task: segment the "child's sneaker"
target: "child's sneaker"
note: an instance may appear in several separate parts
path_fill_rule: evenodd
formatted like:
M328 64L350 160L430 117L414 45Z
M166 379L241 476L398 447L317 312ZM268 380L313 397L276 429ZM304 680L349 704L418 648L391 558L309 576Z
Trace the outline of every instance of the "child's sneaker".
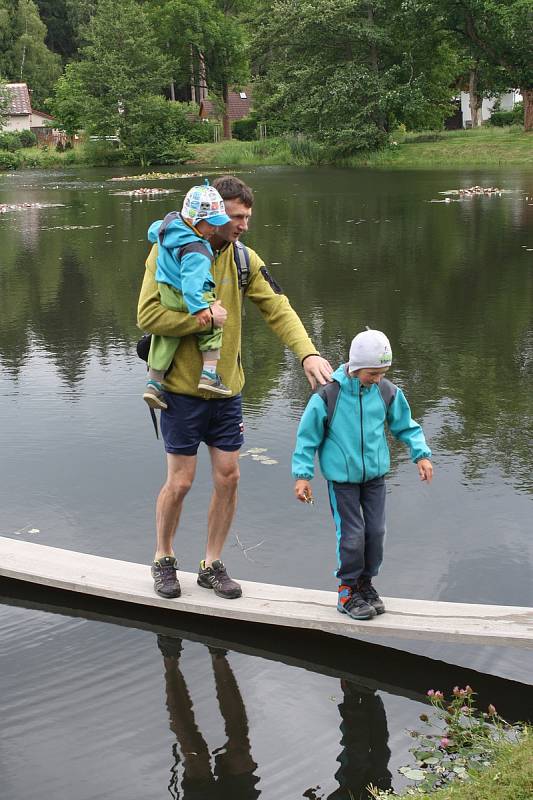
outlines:
M340 585L338 591L338 600L337 609L340 613L344 613L356 620L366 620L374 618L377 613L373 606L366 602L360 592L347 585Z
M358 583L357 590L366 602L374 608L377 614L381 614L385 612L385 606L383 601L373 586L370 578L361 578Z
M228 396L232 393L230 389L223 384L219 375L217 374L212 374L202 371L201 377L198 385L198 389L224 396Z
M168 407L165 399L162 385L158 382L152 379L147 382L145 391L143 395L143 398L150 407L154 409L167 409Z

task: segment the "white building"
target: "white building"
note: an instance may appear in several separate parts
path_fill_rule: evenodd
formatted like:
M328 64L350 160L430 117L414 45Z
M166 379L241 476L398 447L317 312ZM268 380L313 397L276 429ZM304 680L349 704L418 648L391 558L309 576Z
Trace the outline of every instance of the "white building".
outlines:
M47 114L32 109L29 91L26 83L9 83L4 85L9 94L11 101L7 111L3 113L3 120L2 131L16 131L29 130L33 128L40 128L48 125L54 119Z
M496 103L499 103L499 110L504 111L512 111L516 103L522 101L522 97L518 90L511 90L495 97L489 98L483 98L481 110L482 123L486 122L490 117ZM468 92L461 92L460 99L462 118L462 124L463 128L471 127L471 123L470 96Z

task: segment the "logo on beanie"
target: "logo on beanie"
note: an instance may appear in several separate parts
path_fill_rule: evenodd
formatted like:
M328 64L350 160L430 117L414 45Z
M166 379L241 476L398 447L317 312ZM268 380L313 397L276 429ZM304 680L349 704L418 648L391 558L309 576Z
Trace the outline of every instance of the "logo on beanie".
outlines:
M377 360L378 360L380 364L389 364L391 361L391 351L387 349L386 349L380 357L379 355Z

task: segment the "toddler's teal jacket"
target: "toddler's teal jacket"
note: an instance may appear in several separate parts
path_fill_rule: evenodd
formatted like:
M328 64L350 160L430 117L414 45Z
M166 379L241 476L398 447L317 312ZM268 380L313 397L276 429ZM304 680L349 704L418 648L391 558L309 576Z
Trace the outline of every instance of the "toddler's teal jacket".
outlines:
M387 407L378 386L364 387L357 378L350 378L345 365L341 365L334 373L333 378L339 382L340 388L333 416L328 424L328 413L325 401L316 393L311 396L300 421L292 463L293 478L314 478L314 458L317 451L321 470L325 479L337 482L362 483L387 474L390 468L390 455L385 432L385 421L394 436L409 446L411 458L415 462L422 458L429 458L431 454L420 425L412 419L410 407L402 391L393 384L389 384L392 390L392 400Z

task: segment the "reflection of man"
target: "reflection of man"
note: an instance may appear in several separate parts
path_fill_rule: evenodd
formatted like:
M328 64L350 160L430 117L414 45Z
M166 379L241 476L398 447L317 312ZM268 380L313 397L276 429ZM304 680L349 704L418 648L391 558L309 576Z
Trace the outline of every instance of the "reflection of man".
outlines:
M196 724L191 698L179 664L182 647L181 638L167 636L158 636L158 645L164 660L167 707L169 712L170 728L176 736L183 762L182 794L179 793L177 767L179 755L175 752L176 764L172 767L169 791L172 797L184 800L212 800L226 798L233 800L256 800L261 792L255 788L259 778L253 773L257 766L251 755L246 712L236 680L229 664L224 650L209 648L214 676L219 709L224 720L227 743L217 751L214 771L211 766L211 756L206 742Z
M164 308L161 304L155 276L157 248L155 244L146 262L146 270L139 300L138 323L141 328L154 334L182 337L180 346L165 380L167 409L161 412L161 428L167 455L167 479L158 497L156 511L157 543L152 572L156 592L166 598L179 597L180 591L173 542L184 500L194 480L199 442L208 445L212 465L213 491L208 512L208 532L205 560L201 562L198 577L199 585L227 598L241 597L241 586L229 576L221 560L222 551L236 510L239 475L239 450L243 442L241 392L244 382L241 360L241 315L242 297L234 244L247 229L252 212L253 196L250 188L237 178L226 176L214 180L213 185L222 196L230 221L209 241L216 255L212 270L219 300L212 305L213 325L225 327L219 369L223 381L231 390L231 397L213 398L199 390L194 377L201 373L201 358L197 346L198 321L192 316ZM259 309L266 322L279 337L299 358L311 386L325 383L331 377L331 366L317 352L298 316L266 270L262 261L253 250L248 250L249 268L246 295Z
M340 787L328 796L328 800L371 800L371 795L367 790L368 785L372 785L382 790L391 789L391 774L387 768L391 753L388 744L388 732L386 716L382 700L371 690L343 678L340 683L344 693L343 701L339 706L341 717L341 742L342 750L338 758L340 766L335 775Z

